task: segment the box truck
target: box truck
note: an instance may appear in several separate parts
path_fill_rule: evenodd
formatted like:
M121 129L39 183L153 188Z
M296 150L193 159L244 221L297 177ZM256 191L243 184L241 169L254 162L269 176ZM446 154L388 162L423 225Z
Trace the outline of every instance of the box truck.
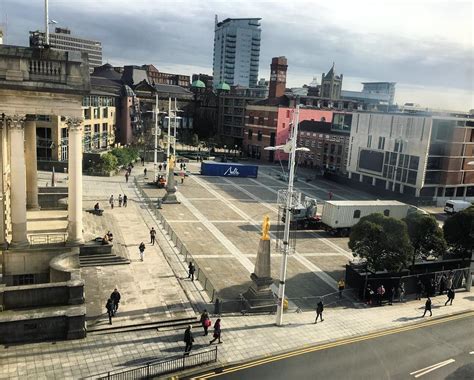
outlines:
M448 214L453 214L464 210L471 206L472 206L471 202L460 200L447 200L445 204L444 211Z

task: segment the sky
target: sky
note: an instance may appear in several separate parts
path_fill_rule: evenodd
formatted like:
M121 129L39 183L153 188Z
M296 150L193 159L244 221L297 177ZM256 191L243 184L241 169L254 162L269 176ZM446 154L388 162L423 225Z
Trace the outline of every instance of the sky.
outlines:
M214 18L217 13L219 20L230 18L261 17L262 32L259 77L269 78L269 68L272 57L285 55L288 60L287 87L298 87L311 82L315 76L320 84L322 73L329 70L334 61L337 74L344 73L343 90L361 90L361 81L396 81L396 103L414 102L426 107L465 111L474 108L474 2L470 0L357 0L268 1L252 0L247 1L151 0L49 0L49 17L79 36L102 41L103 60L113 65L136 64L153 64L161 71L191 75L195 73L212 74ZM0 19L6 32L6 44L28 46L28 31L44 29L44 0L0 0Z

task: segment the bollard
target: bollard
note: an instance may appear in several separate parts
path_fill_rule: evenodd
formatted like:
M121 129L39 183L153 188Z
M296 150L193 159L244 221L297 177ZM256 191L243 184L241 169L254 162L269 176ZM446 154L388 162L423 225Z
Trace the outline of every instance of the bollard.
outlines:
M221 309L222 305L220 300L218 299L220 298L216 298L214 310L214 314L216 315L220 315L221 313Z

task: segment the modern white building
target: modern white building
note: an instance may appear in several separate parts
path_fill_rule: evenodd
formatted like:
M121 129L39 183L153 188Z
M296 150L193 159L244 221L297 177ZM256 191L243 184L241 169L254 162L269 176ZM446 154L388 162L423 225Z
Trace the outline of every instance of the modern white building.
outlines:
M213 69L213 84L215 89L219 83L224 82L230 85L237 85L245 87L256 87L258 79L261 30L259 22L260 18L251 18L233 19L227 18L219 23L216 14L215 25Z
M363 87L362 91L356 91L342 90L341 95L343 99L349 99L354 100L361 101L365 103L379 105L385 105L390 106L394 104L395 92L395 82L363 82Z
M447 199L465 199L474 200L474 119L471 115L439 114L414 114L355 112L352 119L348 163L347 168L349 177L382 190L387 190L413 197L422 197L428 199L436 199L440 205Z

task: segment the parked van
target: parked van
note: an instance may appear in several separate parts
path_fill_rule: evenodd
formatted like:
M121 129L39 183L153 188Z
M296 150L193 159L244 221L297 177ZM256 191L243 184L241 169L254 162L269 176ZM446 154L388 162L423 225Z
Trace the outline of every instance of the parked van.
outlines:
M456 213L468 208L468 207L472 206L471 202L460 200L447 200L445 204L444 210L447 214L451 214Z

